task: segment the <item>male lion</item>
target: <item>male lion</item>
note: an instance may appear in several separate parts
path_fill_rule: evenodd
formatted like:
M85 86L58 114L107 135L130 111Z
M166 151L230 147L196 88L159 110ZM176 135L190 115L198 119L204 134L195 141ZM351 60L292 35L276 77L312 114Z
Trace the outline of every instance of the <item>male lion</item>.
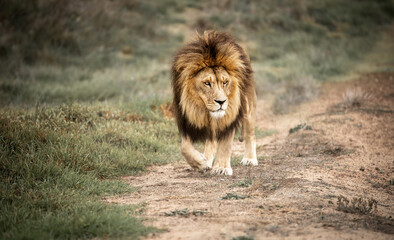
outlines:
M198 33L196 39L183 47L176 55L173 62L172 73L173 103L177 125L182 138L181 149L182 154L191 167L202 170L211 169L214 174L232 175L232 169L230 164L232 143L236 129L242 124L242 133L245 143L245 154L241 163L245 165L257 165L255 136L254 129L256 102L253 74L249 58L241 46L228 34L211 31L205 31L202 37ZM204 155L193 147L194 141L205 141ZM217 150L216 160L213 162Z

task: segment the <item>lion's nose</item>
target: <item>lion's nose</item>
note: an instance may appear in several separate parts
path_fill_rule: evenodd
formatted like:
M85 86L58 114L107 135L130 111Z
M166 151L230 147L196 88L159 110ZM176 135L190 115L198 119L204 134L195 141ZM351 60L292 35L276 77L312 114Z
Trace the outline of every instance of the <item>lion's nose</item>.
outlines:
M213 100L216 102L220 104L221 105L223 105L226 101L228 99L224 100L220 101L222 100Z

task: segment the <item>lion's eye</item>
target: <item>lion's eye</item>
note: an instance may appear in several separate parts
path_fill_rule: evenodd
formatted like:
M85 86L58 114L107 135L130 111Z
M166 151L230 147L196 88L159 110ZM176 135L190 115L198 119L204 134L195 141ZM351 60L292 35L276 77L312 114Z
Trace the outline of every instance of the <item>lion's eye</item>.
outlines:
M224 83L223 81L223 86L227 86L229 82L227 79Z
M211 86L210 82L204 82L204 86L205 85L209 87Z

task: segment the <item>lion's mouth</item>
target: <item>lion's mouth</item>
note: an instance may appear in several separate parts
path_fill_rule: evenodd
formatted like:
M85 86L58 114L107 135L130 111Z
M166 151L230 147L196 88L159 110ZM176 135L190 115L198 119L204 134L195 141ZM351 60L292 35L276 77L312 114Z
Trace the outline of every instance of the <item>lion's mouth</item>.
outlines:
M210 114L212 118L221 118L225 115L225 111L226 110L221 109L214 111L210 111Z

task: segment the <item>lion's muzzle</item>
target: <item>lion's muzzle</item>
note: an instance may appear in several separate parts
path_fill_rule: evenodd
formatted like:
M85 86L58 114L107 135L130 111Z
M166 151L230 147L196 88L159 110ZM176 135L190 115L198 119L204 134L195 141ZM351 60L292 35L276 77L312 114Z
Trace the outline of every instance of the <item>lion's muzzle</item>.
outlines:
M216 111L210 111L210 116L213 118L220 118L224 117L225 113L225 110L221 109L220 109Z

